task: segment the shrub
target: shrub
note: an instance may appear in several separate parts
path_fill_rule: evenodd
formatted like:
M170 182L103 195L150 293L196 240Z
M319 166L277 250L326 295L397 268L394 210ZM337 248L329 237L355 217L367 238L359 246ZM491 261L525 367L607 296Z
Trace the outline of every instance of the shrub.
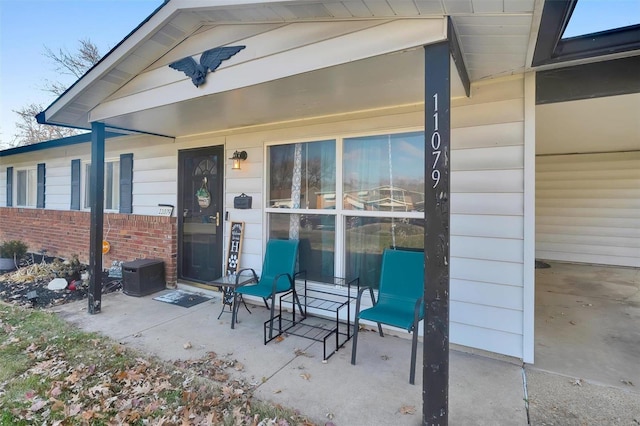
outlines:
M20 260L27 252L28 246L23 242L19 240L11 240L0 244L0 257L4 258L8 258L16 260Z

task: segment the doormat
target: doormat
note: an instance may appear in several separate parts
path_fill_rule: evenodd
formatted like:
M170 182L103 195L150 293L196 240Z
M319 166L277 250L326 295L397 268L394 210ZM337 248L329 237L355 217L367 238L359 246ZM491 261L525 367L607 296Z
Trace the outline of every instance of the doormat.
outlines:
M203 296L179 290L177 290L152 298L155 300L171 304L188 308L196 305L202 303L211 299L210 297Z

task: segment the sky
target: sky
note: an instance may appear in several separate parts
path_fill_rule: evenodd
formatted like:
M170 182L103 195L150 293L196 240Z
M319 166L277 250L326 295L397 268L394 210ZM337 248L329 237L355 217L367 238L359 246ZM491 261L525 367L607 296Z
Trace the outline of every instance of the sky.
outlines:
M62 48L72 52L77 51L81 39L88 39L98 46L101 53L105 54L116 45L159 6L164 2L161 0L0 0L0 149L7 149L16 132L14 125L19 116L12 111L32 103L39 103L46 107L56 99L53 95L42 90L46 79L73 84L75 78L58 74L52 61L44 56L46 46L55 52Z
M590 33L608 30L608 29L640 24L640 0L579 0L573 12L562 38L572 37Z

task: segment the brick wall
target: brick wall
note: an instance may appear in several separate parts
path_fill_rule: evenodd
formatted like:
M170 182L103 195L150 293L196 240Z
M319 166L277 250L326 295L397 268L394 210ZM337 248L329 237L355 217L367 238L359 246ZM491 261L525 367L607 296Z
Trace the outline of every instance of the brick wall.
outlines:
M81 262L89 264L90 228L90 212L33 209L17 208L0 208L0 241L19 239L27 244L30 252L38 253L43 249L47 249L47 255L68 258L76 254ZM113 260L130 261L139 258L152 258L164 260L166 279L168 284L175 284L177 280L177 223L175 217L165 217L107 213L104 217L104 239L110 243L110 250L103 258L103 268L107 270Z

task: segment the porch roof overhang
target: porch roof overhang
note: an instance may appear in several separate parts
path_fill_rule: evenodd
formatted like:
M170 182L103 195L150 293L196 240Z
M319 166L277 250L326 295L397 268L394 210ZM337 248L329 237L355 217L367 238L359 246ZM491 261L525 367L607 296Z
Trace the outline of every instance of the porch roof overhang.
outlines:
M470 81L524 72L532 39L531 30L534 19L534 0L511 2L487 2L483 0L427 0L418 2L363 0L354 1L338 0L172 0L166 2L39 116L39 122L89 129L91 122L101 121L109 128L130 130L176 137L212 131L405 105L422 104L424 95L424 53L422 46L452 37L452 28L457 32L458 58L452 57L452 70L466 70ZM197 89L185 75L168 67L169 63L187 56L196 57L205 50L222 45L246 45L246 49L226 62ZM452 72L452 98L465 96L465 73ZM447 30L447 17L451 18L451 28Z

